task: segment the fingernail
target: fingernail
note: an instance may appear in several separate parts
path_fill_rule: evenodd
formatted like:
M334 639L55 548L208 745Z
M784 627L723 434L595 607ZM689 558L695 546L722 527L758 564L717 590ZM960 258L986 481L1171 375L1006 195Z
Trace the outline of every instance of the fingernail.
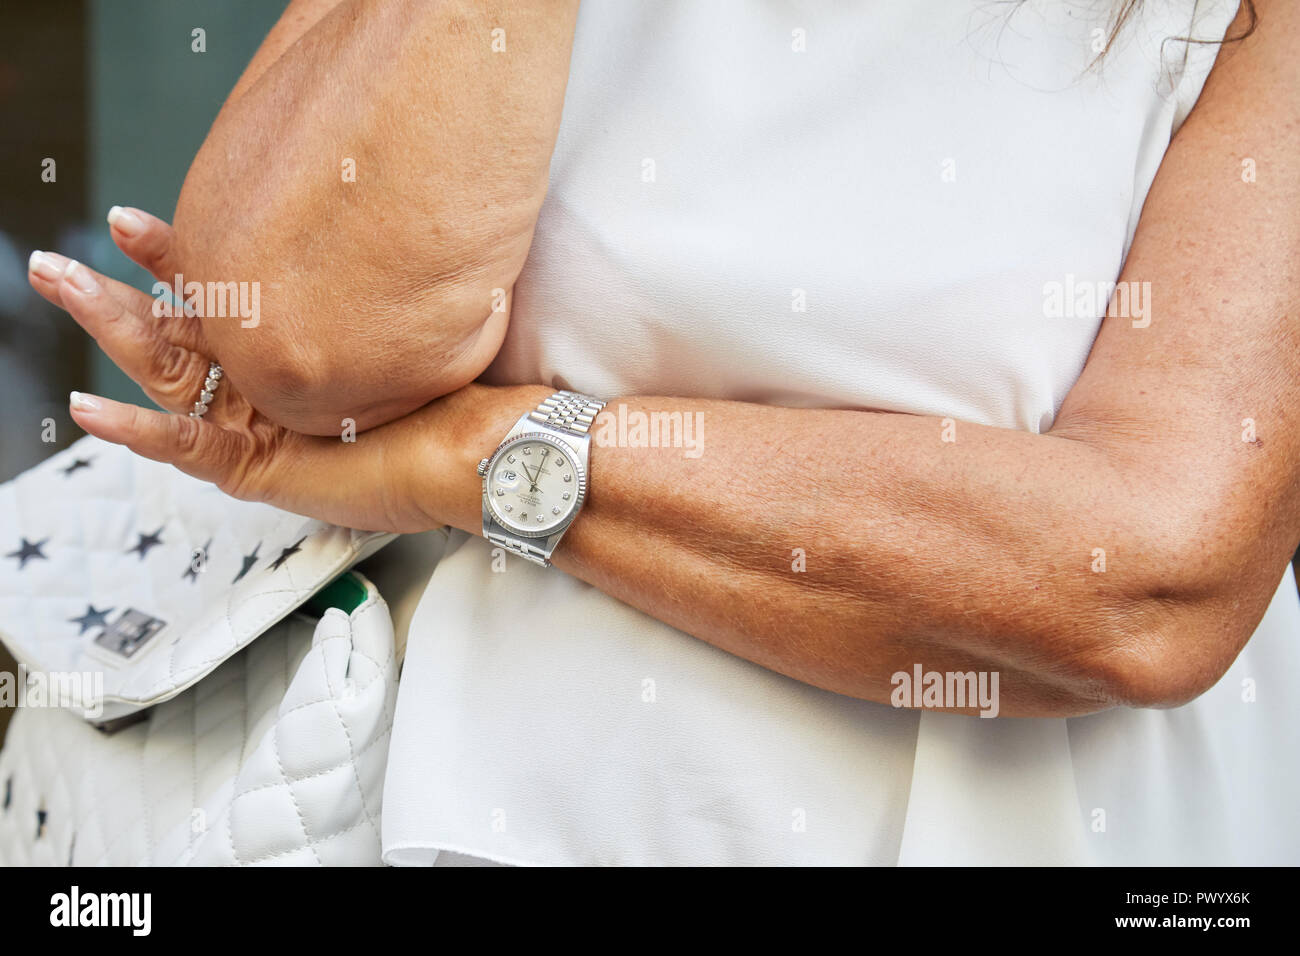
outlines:
M100 290L100 286L88 269L75 260L68 264L63 276L79 291L84 294L97 294Z
M101 409L101 404L98 398L92 395L75 391L71 391L69 400L71 409L82 411L96 411Z
M128 238L135 237L144 230L145 224L142 218L134 211L115 205L108 210L107 219L108 223Z
M59 264L49 256L40 251L34 251L29 258L29 272L48 281L56 281L61 278L63 271Z

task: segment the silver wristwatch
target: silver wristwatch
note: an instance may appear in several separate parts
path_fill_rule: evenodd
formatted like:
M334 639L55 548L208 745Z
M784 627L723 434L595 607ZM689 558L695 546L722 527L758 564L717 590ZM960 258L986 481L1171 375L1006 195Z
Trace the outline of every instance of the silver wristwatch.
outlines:
M604 403L586 395L559 390L517 421L490 458L481 459L477 471L483 479L483 535L488 541L543 566L549 566L552 553L582 507L586 492L590 442L589 429Z

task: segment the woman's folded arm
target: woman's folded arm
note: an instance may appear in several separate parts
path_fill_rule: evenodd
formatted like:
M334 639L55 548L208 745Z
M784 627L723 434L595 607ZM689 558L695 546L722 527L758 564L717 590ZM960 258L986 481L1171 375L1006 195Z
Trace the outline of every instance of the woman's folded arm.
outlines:
M511 287L525 259L545 188L564 95L577 1L569 0L501 7L466 2L424 3L308 2L291 5L231 94L188 173L176 213L176 241L165 259L149 263L159 280L228 284L258 291L258 316L202 314L208 345L261 411L289 427L315 434L339 434L345 416L363 429L405 413L476 377L493 357L505 333Z
M555 554L557 564L620 599L718 646L809 683L876 700L889 700L891 675L920 663L928 670L1000 669L1003 714L1070 714L1116 704L1159 706L1184 702L1216 682L1255 630L1300 539L1300 83L1291 52L1300 38L1300 8L1260 2L1260 28L1248 40L1223 52L1197 107L1172 144L1148 198L1121 282L1150 282L1152 319L1107 318L1082 375L1045 436L960 423L947 443L942 420L889 413L795 409L663 398L613 398L610 409L700 416L703 440L698 459L673 448L593 447L590 500ZM468 430L453 523L477 531L479 505L471 462L488 453L516 415L547 392L536 387L477 401L497 412ZM1255 160L1257 182L1244 182L1240 174L1245 157Z
M997 671L1002 715L1072 715L1116 705L1167 706L1198 695L1220 678L1260 621L1300 536L1300 87L1291 52L1300 37L1300 6L1260 0L1257 32L1221 55L1196 108L1172 144L1150 193L1120 281L1148 283L1153 297L1141 319L1106 318L1088 363L1045 435L883 412L781 408L726 401L615 396L595 427L589 499L553 557L559 567L684 632L802 681L884 703L897 673ZM351 442L305 436L268 421L231 381L201 421L78 395L73 417L89 432L177 466L234 494L352 527L414 531L445 524L479 532L481 483L474 470L520 415L553 391L543 385L467 386ZM193 323L152 321L148 296L110 283L89 292L88 271L51 257L32 273L34 287L69 311L164 409L183 412L208 364L204 330ZM602 440L610 421L642 413L693 425L691 448ZM1243 159L1251 159L1258 176L1241 177Z

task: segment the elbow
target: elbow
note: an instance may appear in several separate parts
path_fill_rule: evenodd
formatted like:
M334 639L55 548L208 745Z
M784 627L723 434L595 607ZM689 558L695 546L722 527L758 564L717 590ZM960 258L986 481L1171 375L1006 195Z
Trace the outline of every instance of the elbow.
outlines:
M359 415L355 391L347 388L330 388L331 380L338 381L317 347L273 347L239 352L222 351L222 361L233 384L237 386L252 405L273 422L292 431L317 436L338 435L346 426L346 419Z
M431 399L423 396L420 383L391 369L385 374L360 347L332 351L318 345L268 341L255 348L226 347L218 354L231 382L249 403L269 420L286 429L306 435L332 437L364 431L413 411Z
M270 421L292 431L315 436L336 436L349 429L359 432L395 420L476 379L492 361L504 339L509 319L509 295L514 273L473 269L451 278L434 275L420 267L386 266L369 255L339 261L332 254L317 260L281 243L264 242L256 253L251 246L206 248L182 241L180 259L205 285L249 288L250 319L229 317L230 309L205 309L200 313L205 344L244 398ZM310 268L299 265L310 258Z
M1187 534L1178 534L1179 520L1167 523L1147 547L1137 549L1130 567L1114 567L1109 572L1127 575L1124 600L1110 603L1093 626L1095 636L1084 670L1093 690L1112 705L1139 708L1172 708L1196 699L1220 681L1258 626L1277 586L1279 575L1270 573L1268 555L1242 552L1240 536L1215 538L1200 523Z
M1152 609L1154 614L1166 619L1161 623L1154 623L1150 615L1144 615L1144 626L1111 636L1104 647L1095 651L1088 665L1088 678L1098 697L1112 706L1159 709L1176 707L1191 702L1219 682L1249 636L1241 637L1237 629L1225 621L1216 627L1212 621L1198 620L1202 616L1194 612L1179 613L1163 607Z
M476 379L490 364L505 337L510 310L491 310L491 296L476 289L436 286L408 295L382 308L366 307L366 297L350 292L346 280L338 290L312 283L293 284L262 298L263 319L250 329L220 317L202 320L206 339L234 385L255 409L277 425L302 434L335 437L348 431L360 432L400 418Z
M334 437L350 432L361 432L395 420L475 380L490 363L502 341L508 318L494 315L486 318L465 343L441 341L426 324L417 320L383 334L334 335L327 341L305 329L285 324L256 338L246 333L230 335L219 344L218 356L233 383L253 407L279 426L307 435Z

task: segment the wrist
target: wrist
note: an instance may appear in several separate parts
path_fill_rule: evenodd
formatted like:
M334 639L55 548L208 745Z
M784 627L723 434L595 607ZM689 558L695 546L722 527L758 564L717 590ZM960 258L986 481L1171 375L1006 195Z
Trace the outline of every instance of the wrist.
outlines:
M422 450L413 466L413 498L424 517L428 528L451 526L478 536L482 530L482 480L476 472L480 460L491 455L517 420L554 392L553 388L541 385L491 386L474 382L428 406L436 411L437 418L423 433Z

